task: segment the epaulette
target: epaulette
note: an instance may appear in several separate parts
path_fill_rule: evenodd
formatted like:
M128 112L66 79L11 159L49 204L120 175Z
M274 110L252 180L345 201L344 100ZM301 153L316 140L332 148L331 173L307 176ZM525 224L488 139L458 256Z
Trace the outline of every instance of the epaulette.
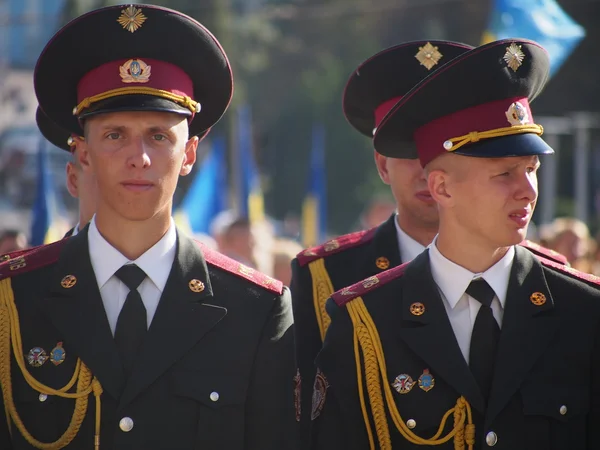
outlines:
M10 254L10 258L0 262L0 280L31 271L51 264L57 261L59 257L62 248L69 239L62 239L53 243L30 248L30 249Z
M569 265L568 260L565 256L558 252L544 247L538 244L528 240L525 240L520 243L520 246L524 247L536 255L541 257L565 265Z
M405 263L385 271L377 275L372 276L350 286L342 289L334 293L331 297L339 307L343 306L350 301L371 291L376 287L380 287L403 275L406 267L410 263Z
M567 265L562 264L550 259L546 258L536 255L538 259L543 265L556 269L557 271L595 285L600 285L600 277L595 275L579 271Z
M373 238L378 227L375 227L368 230L364 230L344 235L328 241L322 245L306 249L299 253L297 256L298 263L303 266L317 259L334 254L338 253L347 249L352 248L371 241Z
M212 249L200 242L196 241L202 252L206 261L210 264L239 277L249 281L267 290L275 293L279 295L283 294L283 283L258 271L228 257Z

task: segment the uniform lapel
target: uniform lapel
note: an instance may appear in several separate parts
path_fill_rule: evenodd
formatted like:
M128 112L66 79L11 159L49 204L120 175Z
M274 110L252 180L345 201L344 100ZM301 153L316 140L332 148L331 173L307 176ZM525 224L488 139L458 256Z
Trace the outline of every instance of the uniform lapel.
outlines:
M508 287L500 339L495 367L494 379L486 419L489 424L498 414L518 389L529 371L539 357L549 344L558 327L558 322L554 310L554 303L540 262L527 250L517 246Z
M474 409L483 412L485 408L484 400L458 345L437 286L431 274L428 250L421 254L407 266L403 279L400 305L401 309L399 313L404 323L400 326L395 325L401 339L408 345L419 358L423 359L433 372L451 386L468 400ZM411 311L420 304L424 307L424 312L420 315L416 315Z
M177 249L175 260L155 314L130 378L121 397L120 407L124 407L182 357L212 328L226 315L227 311L213 296L207 265L200 249L191 239L178 232ZM199 292L192 290L190 283L198 285L197 280L203 284L203 289Z
M66 243L58 261L51 283L50 296L44 303L44 308L51 321L64 338L64 343L67 354L71 348L90 369L100 382L104 390L117 400L120 396L124 383L124 374L105 311L89 256L88 231L87 227ZM63 287L62 280L69 275L75 277L75 284L71 287Z
M363 270L361 272L364 278L377 274L389 268L396 267L402 263L399 247L398 239L395 224L396 216L394 213L389 219L378 227L369 246L364 262Z

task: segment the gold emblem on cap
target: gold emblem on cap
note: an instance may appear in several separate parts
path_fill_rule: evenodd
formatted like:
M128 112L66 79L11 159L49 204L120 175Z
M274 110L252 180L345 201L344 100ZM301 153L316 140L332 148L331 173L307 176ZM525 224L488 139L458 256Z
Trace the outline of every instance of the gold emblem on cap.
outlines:
M535 292L530 296L530 300L534 305L539 306L544 305L546 302L546 297L543 293L539 292Z
M197 279L192 279L189 283L189 289L193 292L197 293L202 292L205 288L205 284L201 281Z
M77 281L76 277L73 275L66 275L61 281L61 286L66 289L72 288L76 283Z
M119 73L123 83L146 83L150 80L151 72L151 66L147 65L145 62L140 59L131 59L126 61L123 65L119 67Z
M424 303L416 302L410 305L410 313L416 316L421 316L425 311L425 307Z
M512 126L524 125L530 123L529 118L527 110L520 102L515 102L510 105L508 109L505 113L508 121Z
M437 46L433 46L429 41L427 44L422 47L419 47L419 50L415 57L421 64L429 70L435 66L443 56L439 51Z
M380 257L376 259L376 264L377 268L384 270L389 268L390 264L389 259L385 257Z
M521 50L521 46L513 43L508 47L506 48L506 52L503 57L504 60L511 69L516 72L521 65L525 57L525 53Z
M121 11L121 14L117 20L120 25L126 30L132 33L139 29L142 25L147 19L142 12L142 10L132 5Z

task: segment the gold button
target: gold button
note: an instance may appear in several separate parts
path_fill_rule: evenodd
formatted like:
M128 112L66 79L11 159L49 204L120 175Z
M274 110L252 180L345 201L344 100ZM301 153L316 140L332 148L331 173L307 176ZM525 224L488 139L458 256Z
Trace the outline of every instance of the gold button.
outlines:
M41 393L40 393L38 398L40 402L45 402L47 400L48 396L48 395Z
M213 392L210 394L210 398L213 402L217 402L219 400L220 396L218 392Z
M496 445L498 438L495 432L491 431L487 433L486 438L486 444L491 447Z
M120 429L124 432L128 432L132 430L134 426L134 424L133 420L129 417L124 417L120 420L119 425Z
M406 423L408 428L413 429L416 427L416 421L413 419L408 419Z
M568 409L566 405L562 405L559 410L560 414L564 416L565 415L567 414Z

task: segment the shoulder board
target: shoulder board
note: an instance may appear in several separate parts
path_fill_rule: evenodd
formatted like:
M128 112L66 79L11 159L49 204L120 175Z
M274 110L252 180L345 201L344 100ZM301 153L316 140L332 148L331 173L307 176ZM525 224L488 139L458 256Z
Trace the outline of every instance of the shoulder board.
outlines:
M228 257L208 247L203 243L196 241L202 252L207 263L217 267L263 288L279 295L283 294L283 283L258 271Z
M360 245L371 241L378 227L373 228L368 230L364 230L344 235L329 241L321 245L304 250L297 255L297 259L300 265L303 266L317 259L344 251L350 248L356 247Z
M402 276L406 267L410 263L407 262L378 274L365 279L348 287L342 289L336 292L331 296L337 305L341 307L345 305L350 301L371 291L388 283L389 282Z
M600 277L587 273L579 271L571 267L557 262L553 260L542 257L536 255L538 259L545 266L553 268L557 271L575 278L592 284L600 286Z
M566 257L558 252L544 247L529 240L525 240L520 243L520 246L524 247L536 255L541 257L564 265L568 265L568 261Z
M51 264L57 261L59 257L62 248L68 239L62 239L53 243L35 247L22 251L11 253L10 258L0 261L0 280L31 271Z

